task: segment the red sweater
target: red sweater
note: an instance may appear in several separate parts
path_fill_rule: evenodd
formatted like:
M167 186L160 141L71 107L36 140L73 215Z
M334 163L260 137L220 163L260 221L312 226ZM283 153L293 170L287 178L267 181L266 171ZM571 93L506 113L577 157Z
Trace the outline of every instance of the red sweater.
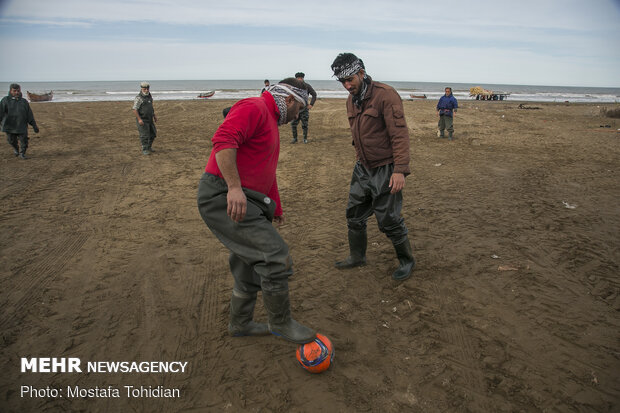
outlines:
M224 149L233 148L237 149L237 165L242 187L257 191L266 195L276 202L275 216L282 216L282 211L276 177L276 171L279 155L280 143L278 125L278 121L280 114L273 97L269 92L265 92L259 97L243 99L234 105L212 138L213 148L204 172L206 172L223 178L214 154Z

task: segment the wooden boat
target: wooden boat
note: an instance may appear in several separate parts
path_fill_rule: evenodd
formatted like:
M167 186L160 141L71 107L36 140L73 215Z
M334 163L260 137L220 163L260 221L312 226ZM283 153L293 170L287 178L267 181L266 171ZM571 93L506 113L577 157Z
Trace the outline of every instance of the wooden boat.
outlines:
M48 93L41 94L31 93L32 92L27 91L28 99L32 102L38 102L51 101L53 98L53 90Z
M411 99L412 98L419 99L425 99L428 97L425 94L421 95L410 94Z
M202 93L197 96L199 98L208 98L214 95L215 93L215 91L209 91Z

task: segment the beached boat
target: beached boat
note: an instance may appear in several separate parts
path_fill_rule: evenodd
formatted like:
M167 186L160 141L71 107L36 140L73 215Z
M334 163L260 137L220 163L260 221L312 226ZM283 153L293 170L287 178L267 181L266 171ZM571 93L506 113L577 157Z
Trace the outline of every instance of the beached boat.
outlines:
M197 96L199 98L208 98L214 95L215 93L215 91L209 91L202 93Z
M470 88L470 97L475 97L476 100L502 100L506 99L511 94L503 92L496 92L489 90L487 90L479 86Z
M51 101L53 98L53 91L47 92L49 93L40 94L32 93L28 91L27 90L28 99L32 102L38 102Z
M426 94L420 95L410 94L410 97L416 99L425 99L427 98Z

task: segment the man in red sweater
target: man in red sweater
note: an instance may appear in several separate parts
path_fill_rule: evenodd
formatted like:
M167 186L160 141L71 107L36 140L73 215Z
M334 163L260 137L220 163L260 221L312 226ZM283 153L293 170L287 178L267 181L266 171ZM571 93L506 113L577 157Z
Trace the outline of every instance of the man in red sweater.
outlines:
M315 331L295 321L291 316L288 283L288 277L293 273L292 262L287 245L272 224L273 220L279 225L284 219L277 186L276 171L279 154L280 142L278 126L292 121L307 104L308 94L302 83L293 78L288 78L275 85L269 86L261 96L244 99L234 105L212 138L213 148L198 188L198 208L203 219L211 231L230 251L229 263L234 280L230 309L229 332L234 336L274 334L296 343L312 342L316 335ZM269 319L268 325L252 321L257 293L262 289L263 300Z

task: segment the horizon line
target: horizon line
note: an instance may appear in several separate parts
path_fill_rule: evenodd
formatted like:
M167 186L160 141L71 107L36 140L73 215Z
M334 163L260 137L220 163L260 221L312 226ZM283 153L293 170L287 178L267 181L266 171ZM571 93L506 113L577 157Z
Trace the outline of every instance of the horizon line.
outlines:
M455 84L490 85L523 86L554 87L585 88L620 89L620 85L616 86L598 86L576 85L540 84L512 83L497 83L475 82L457 82L435 81L399 80L379 80L380 82L389 84L391 82L414 83L433 83L442 84L448 86ZM139 82L146 80L144 79L126 79L122 80L118 79L112 80L95 80L91 79L89 80L21 80L17 81L13 80L9 81L5 80L0 81L8 84L13 83L59 83L63 82L67 83L76 82ZM227 79L146 79L150 82L181 81L254 81L262 83L267 78L253 79L249 78L245 79L235 78ZM334 79L307 79L308 83L315 81L328 82L338 82Z

